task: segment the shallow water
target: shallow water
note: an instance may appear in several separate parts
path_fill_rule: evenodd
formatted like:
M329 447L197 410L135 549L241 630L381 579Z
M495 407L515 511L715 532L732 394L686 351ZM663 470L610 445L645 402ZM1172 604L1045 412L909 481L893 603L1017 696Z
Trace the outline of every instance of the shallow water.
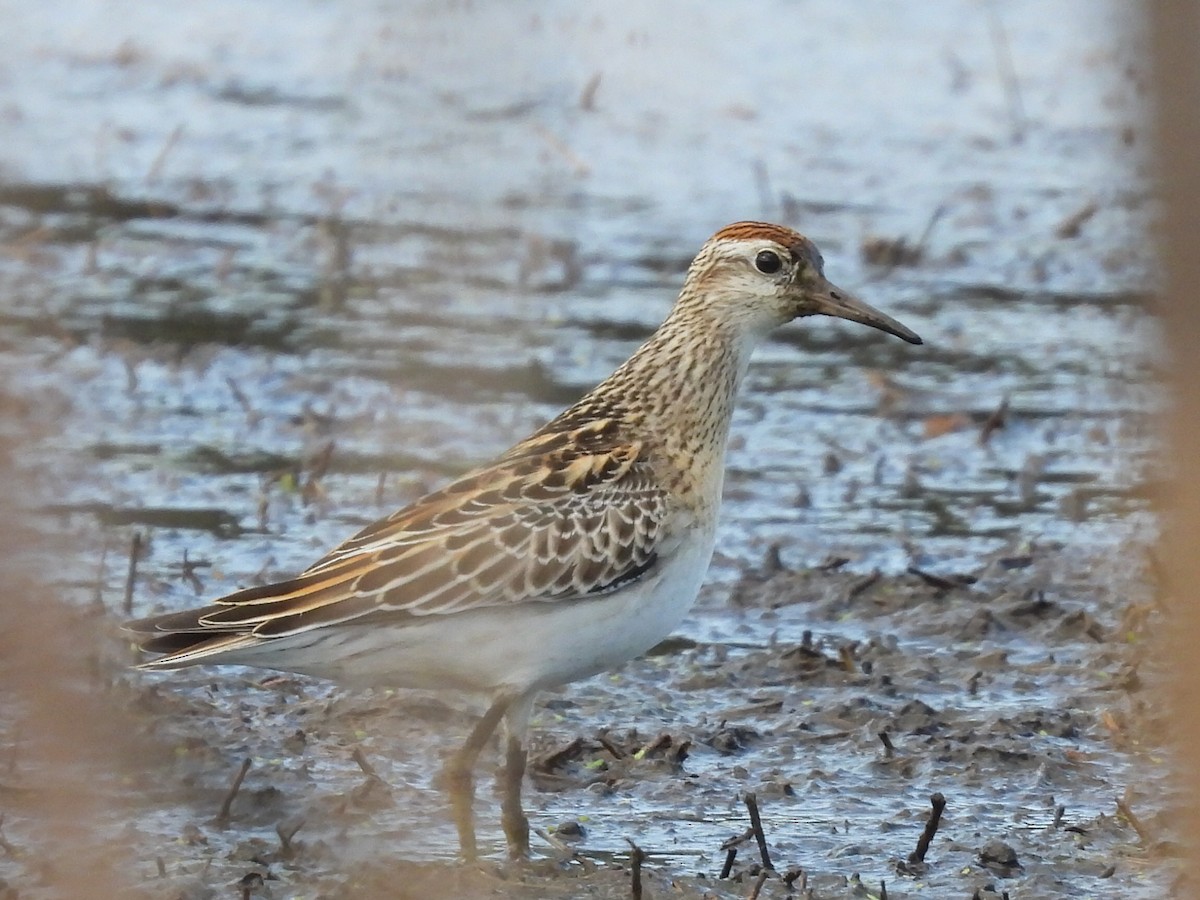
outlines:
M976 574L997 557L1031 555L1044 587L1059 555L1071 560L1069 597L1111 630L1124 610L1117 584L1138 597L1155 469L1156 353L1141 33L1128 4L1062 0L1046 4L768 2L757 8L632 3L584 13L569 5L430 4L403 14L376 3L201 3L182 13L146 4L63 1L8 11L0 80L0 272L4 365L20 373L37 442L26 463L44 490L45 528L70 530L85 549L56 572L68 591L118 606L131 532L148 535L134 611L176 608L249 582L293 573L359 526L503 449L610 372L665 315L689 258L709 233L733 219L764 217L800 227L823 247L829 277L915 328L927 342L918 348L845 323L806 321L785 328L758 353L736 416L718 552L709 586L682 632L727 662L752 648L797 643L807 628L834 646L878 637L854 610L824 620L804 604L761 621L730 600L777 564L796 571L844 555L848 572ZM406 699L354 701L308 682L296 688L315 705L314 720L279 706L277 691L197 672L158 685L174 741L196 740L208 755L180 766L217 792L245 751L275 774L303 767L304 803L324 804L359 782L346 746L361 742L404 802L371 810L343 852L367 858L401 844L404 859L446 859L450 830L430 785L431 760L468 727L458 712L437 728L385 711ZM924 808L929 786L881 781L874 737L859 727L834 764L813 762L783 729L736 757L751 783L774 765L806 787L804 809L781 814L775 839L817 872L881 870L912 846L909 831L862 851L865 861L843 867L831 819ZM685 766L706 787L691 801L647 778L616 800L577 790L535 795L548 824L600 805L586 848L621 853L626 831L691 871L720 869L719 841L744 827L728 757L701 750ZM621 672L618 709L603 679L568 689L569 718L544 708L538 724L550 741L601 727L704 730L714 708L742 706L741 687L664 700L663 692L707 659L695 649L668 663L641 662ZM904 690L967 717L1075 707L1097 688L1086 665L1036 674L1045 657L1083 652L1022 631L1002 641L1017 673L1000 678L982 701L920 676ZM1093 769L1052 785L1081 818L1101 815L1128 780L1132 757L1097 732L1086 739ZM1047 816L1038 771L969 807L980 832L998 838ZM911 627L900 614L881 625L905 660L990 652L986 641ZM137 823L148 859L193 816L196 797L159 796ZM1111 896L1160 896L1163 881L1142 875L1096 883ZM332 725L299 757L276 741L324 716ZM796 712L850 701L844 684L796 700ZM245 715L237 740L226 744L203 723ZM1008 44L1019 97L1006 87L996 22ZM329 713L325 703L366 705L361 729L340 730L359 713ZM902 238L921 258L898 266L883 258ZM981 440L985 420L1007 399L1005 426ZM306 495L301 487L331 443L326 470ZM1091 33L1045 28L1086 16ZM273 839L272 806L254 826Z

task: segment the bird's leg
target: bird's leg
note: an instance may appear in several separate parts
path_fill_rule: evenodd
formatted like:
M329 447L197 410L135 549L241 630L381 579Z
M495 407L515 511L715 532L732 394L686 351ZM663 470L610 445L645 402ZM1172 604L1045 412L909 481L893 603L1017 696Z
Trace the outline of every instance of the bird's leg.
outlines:
M529 822L523 811L521 801L521 790L526 769L527 751L519 737L510 734L507 739L506 760L503 779L503 792L501 821L507 839L509 856L513 859L520 859L526 857L529 851Z
M533 693L530 692L514 700L505 715L506 735L506 755L502 783L502 806L501 820L507 841L509 858L516 860L524 859L529 853L529 822L522 808L521 793L527 760L525 737L532 706Z
M513 701L510 696L503 696L496 699L476 724L465 743L447 762L443 775L450 801L452 814L458 835L462 855L468 861L474 861L478 856L473 821L474 782L473 769L480 753L494 732L502 717Z

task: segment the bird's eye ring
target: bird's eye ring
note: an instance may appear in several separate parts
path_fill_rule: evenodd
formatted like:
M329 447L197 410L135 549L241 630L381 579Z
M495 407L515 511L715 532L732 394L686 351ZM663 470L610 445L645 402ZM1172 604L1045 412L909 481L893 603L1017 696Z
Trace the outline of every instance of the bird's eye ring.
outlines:
M755 267L761 272L765 274L776 274L782 267L782 261L779 255L773 251L767 250L762 250L757 255L755 259Z

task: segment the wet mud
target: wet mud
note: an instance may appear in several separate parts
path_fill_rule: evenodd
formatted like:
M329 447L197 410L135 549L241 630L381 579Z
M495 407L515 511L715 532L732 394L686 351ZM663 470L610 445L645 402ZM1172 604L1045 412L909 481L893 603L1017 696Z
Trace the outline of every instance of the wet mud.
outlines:
M632 843L646 854L640 866L647 896L745 897L761 877L763 897L950 896L1164 896L1185 884L1175 870L1171 807L1177 802L1161 748L1168 725L1153 700L1152 632L1168 612L1170 598L1149 588L1142 557L1135 572L1057 545L999 553L977 571L939 577L918 569L897 576L844 572L844 559L799 572L781 568L744 575L728 602L707 594L693 620L695 636L678 635L612 675L545 694L534 717L527 807L539 836L535 862L521 868L505 863L490 772L501 763L499 745L486 755L476 809L487 859L478 869L455 863L456 839L437 786L438 760L470 730L472 708L438 694L350 694L309 679L260 673L187 671L152 683L115 667L124 649L112 634L100 676L135 724L142 755L137 795L127 796L117 840L141 872L146 896L204 897L259 878L290 896L392 896L629 897ZM946 805L922 859L914 858L936 794ZM747 795L757 799L769 870L751 832ZM42 851L24 846L12 858L28 865ZM18 824L25 799L10 797L7 806Z
M445 4L405 17L370 4L201 4L186 18L127 3L116 15L68 0L14 16L0 67L0 367L10 389L0 427L21 437L29 525L73 551L32 553L27 564L75 609L92 689L117 705L137 750L96 788L113 802L93 828L96 865L121 865L142 897L632 897L636 871L645 897L1187 897L1174 846L1172 786L1153 637L1170 623L1171 592L1154 578L1152 499L1162 478L1153 421L1160 408L1140 27L1125 4L1055 1L1059 17L1088 16L1094 34L1047 34L1045 5L948 2L937 12L876 3L864 18L835 3L767 3L792 41L773 41L735 9L675 10L681 32L669 41L653 8L513 13L505 4ZM356 529L505 448L608 374L664 316L694 250L717 226L755 216L798 226L821 244L830 276L923 334L921 349L828 321L784 328L757 355L735 418L718 552L697 607L672 639L620 670L543 695L535 711L526 804L539 834L529 866L506 865L486 753L476 811L486 862L463 867L436 777L441 758L464 738L478 709L469 698L402 692L355 693L307 679L231 669L141 676L119 622L295 573ZM51 897L55 850L39 827L37 784L52 775L27 753L15 705L0 715L0 897ZM922 853L917 850L938 794L946 803Z

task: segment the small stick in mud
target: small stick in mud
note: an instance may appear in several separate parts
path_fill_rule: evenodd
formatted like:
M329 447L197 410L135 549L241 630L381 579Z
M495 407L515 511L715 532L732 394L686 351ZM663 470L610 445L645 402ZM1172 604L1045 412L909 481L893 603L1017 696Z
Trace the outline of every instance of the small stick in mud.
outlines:
M839 660L844 671L851 674L857 673L858 667L854 657L853 649L852 645L844 644L839 647Z
M110 547L110 532L105 529L100 559L94 586L92 602L97 611L104 611L103 592L104 581Z
M575 850L569 845L550 833L546 829L539 827L535 827L534 832L553 848L558 852L573 857L575 856Z
M867 237L860 246L860 256L871 265L884 266L888 272L900 266L917 266L922 262L932 233L937 223L946 214L946 204L939 204L932 212L923 231L916 242L910 242L906 235L894 239L882 237Z
M787 567L782 560L780 543L772 542L765 552L758 576L765 580L778 573L787 571Z
M719 848L726 851L726 858L720 874L719 878L724 879L729 877L738 852L738 847L754 835L753 827L748 827L744 832L726 840Z
M239 886L241 887L243 900L250 900L252 893L264 886L264 877L259 872L249 872L239 882Z
M615 758L613 759L620 760L626 758L627 754L612 741L604 732L598 734L596 739L607 752Z
M641 875L641 867L645 857L644 851L632 840L627 837L625 839L631 848L630 860L631 870L631 900L642 900L643 894Z
M885 758L890 759L894 757L895 753L895 748L887 731L882 731L877 734L883 745Z
M1066 808L1064 804L1060 804L1056 806L1053 822L1053 827L1057 829L1062 827Z
M269 556L257 572L251 577L251 583L258 585L266 584L270 579L268 573L273 565L275 565L275 558Z
M973 696L977 694L979 682L983 677L983 671L976 671L970 678L968 681L968 693Z
M232 377L227 377L226 382L235 400L238 404L246 418L247 424L250 428L254 427L262 420L262 414L255 409L246 395Z
M305 506L323 501L327 495L322 481L327 473L336 445L336 441L330 440L307 461L305 466L307 473L301 486L301 499Z
M751 891L747 896L747 900L757 900L766 881L770 874L770 869L765 867L759 874Z
M328 440L308 461L309 480L316 481L323 479L328 472L331 460L337 445L334 440Z
M847 600L853 599L864 592L878 582L882 576L880 570L876 569L872 572L860 579L850 586L847 592Z
M754 836L754 831L752 827L748 827L740 834L728 839L721 844L720 849L725 850L737 847L744 843Z
M738 852L736 847L729 847L726 853L725 861L718 877L722 880L728 878L732 870Z
M1143 842L1149 844L1152 837L1149 831L1132 810L1129 804L1128 799L1119 797L1115 800L1117 809L1121 816L1125 818Z
M660 750L671 747L672 741L671 734L663 732L642 747L633 754L634 758L640 760Z
M292 841L294 837L306 823L305 817L290 821L281 821L276 826L276 833L280 840L282 853L286 856L291 857L294 852Z
M356 746L352 753L352 758L369 779L382 780L372 765L366 758L361 746Z
M391 788L382 778L367 759L361 747L356 745L351 756L367 778L352 794L360 803L379 787L390 792Z
M595 98L602 79L602 72L598 71L589 78L580 94L579 105L580 109L587 111L593 111L595 108Z
M914 575L930 586L940 591L947 591L968 586L977 580L972 576L957 575L950 578L945 578L921 569L915 566L909 566L906 571L910 574Z
M232 805L247 773L252 764L251 758L245 758L242 763L238 772L221 806L216 819L217 824L223 826L229 823Z
M1020 141L1024 136L1026 121L1019 83L1006 32L998 11L993 3L988 3L985 7L987 15L990 34L996 59L997 70L1007 98L1012 129L1012 136L1015 141Z
M888 894L886 886L886 881L881 879L880 889L879 900L888 900Z
M126 616L131 616L133 611L133 596L137 573L137 564L143 547L143 534L139 531L135 531L131 539L131 543L123 603L123 611Z
M212 563L206 560L194 561L190 560L187 548L184 548L182 562L180 566L180 578L187 581L198 595L202 593L204 588L203 582L196 573L197 569L211 567Z
M1056 236L1061 239L1073 239L1079 236L1083 227L1101 208L1095 200L1089 200L1085 205L1062 221L1055 231Z
M923 862L931 842L938 829L941 816L946 804L943 794L939 792L932 795L930 799L932 811L919 840L916 848L909 858L909 863L919 863Z
M979 436L979 444L984 447L988 444L994 432L1005 427L1009 405L1009 398L1005 396L999 405L988 417L983 423Z
M935 227L947 212L947 205L943 203L938 205L931 213L924 229L918 239L913 249L914 254L920 259L926 250L931 236Z
M839 570L851 561L848 557L831 555L815 567L817 571L826 572L835 572Z
M269 529L270 498L266 487L260 489L257 504L257 515L259 530L263 533L267 533Z
M576 737L566 744L551 749L530 761L529 766L533 771L549 771L567 760L578 756L584 747L584 742L582 738Z
M755 838L758 845L763 866L769 870L774 870L771 862L764 832L762 826L756 794L752 793L746 793L743 798L744 803L748 811Z
M167 158L180 139L184 131L184 126L178 123L170 133L154 159L145 177L146 183L151 184L159 180Z

